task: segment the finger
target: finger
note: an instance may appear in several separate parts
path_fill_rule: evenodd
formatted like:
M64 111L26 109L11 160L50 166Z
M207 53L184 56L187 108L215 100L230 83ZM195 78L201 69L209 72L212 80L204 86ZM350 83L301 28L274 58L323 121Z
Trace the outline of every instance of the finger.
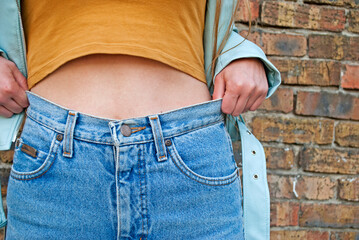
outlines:
M231 114L231 115L235 116L239 116L242 113L246 111L244 111L248 101L248 96L244 95L241 95L238 99L236 103L236 105Z
M9 111L9 110L2 106L0 106L0 116L2 116L8 118L12 116L13 114L13 112Z
M14 114L10 111L8 110L4 107L0 106L0 116L8 118L12 117Z
M262 102L264 101L266 96L267 90L265 87L258 87L254 90L256 91L250 96L245 108L244 111L252 110L253 111L257 109L261 103ZM257 101L259 101L259 105L253 106Z
M12 98L13 98L13 99L17 104L23 108L25 108L29 106L29 104L27 96L24 90L19 86L17 89L17 90Z
M251 107L257 100L258 99L262 97L261 94L255 93L257 94L250 94L247 100L247 102L243 110L243 112L247 112Z
M233 112L236 106L237 101L239 96L235 94L233 94L229 92L225 92L224 97L223 95L222 106L221 108L223 113L230 114Z
M14 77L16 81L23 90L28 90L27 80L26 79L23 75L19 70L15 64L14 63L11 67L11 70Z
M259 107L263 102L265 100L265 96L267 95L265 95L260 97L250 106L249 110L253 111L259 108Z
M26 95L25 91L27 88L26 78L22 75L18 69L17 68L14 70L12 70L12 72L14 80L11 87L13 88L12 93L10 97L19 105L23 108L25 108L30 105ZM22 83L22 87L21 85Z
M6 95L7 97L6 101L3 102L3 106L4 104L6 108L7 106L7 102L15 101L17 105L21 106L23 108L27 107L29 105L27 97L24 89L21 88L17 81L13 79L10 83L8 87L9 90L8 90ZM7 109L10 110L12 109Z
M225 82L223 77L221 76L223 75L217 75L216 79L215 80L213 95L213 100L221 98L223 98L225 91Z
M4 107L8 110L13 113L18 113L22 112L24 108L21 106L16 102L12 99L6 103L3 107Z

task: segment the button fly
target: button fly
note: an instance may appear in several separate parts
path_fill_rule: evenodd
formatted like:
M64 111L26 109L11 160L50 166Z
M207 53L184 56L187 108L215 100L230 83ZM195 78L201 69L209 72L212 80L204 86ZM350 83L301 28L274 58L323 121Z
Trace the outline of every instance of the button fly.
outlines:
M128 125L124 124L123 124L120 129L120 131L122 135L127 137L131 135L132 134L132 130Z

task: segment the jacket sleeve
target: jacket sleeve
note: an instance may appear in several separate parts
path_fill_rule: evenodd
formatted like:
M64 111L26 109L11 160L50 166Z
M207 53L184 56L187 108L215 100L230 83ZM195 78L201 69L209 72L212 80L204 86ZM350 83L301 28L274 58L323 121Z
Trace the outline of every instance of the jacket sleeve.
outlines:
M238 30L234 27L231 33L223 50L224 53L219 56L216 66L214 77L224 68L230 63L234 60L244 58L259 58L264 64L269 87L266 98L269 98L275 91L281 83L281 78L280 73L273 64L269 61L264 53L260 47L248 40L247 40L238 34ZM228 51L228 49L232 49Z

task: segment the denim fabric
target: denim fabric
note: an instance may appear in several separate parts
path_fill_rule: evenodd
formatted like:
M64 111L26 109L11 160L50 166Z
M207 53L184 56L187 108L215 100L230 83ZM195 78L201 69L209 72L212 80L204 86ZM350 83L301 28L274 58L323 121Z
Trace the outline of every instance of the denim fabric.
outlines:
M223 115L220 110L221 100L211 101L155 115L131 119L117 120L98 118L63 108L31 93L28 93L30 103L23 132L16 145L14 161L9 180L7 197L8 211L8 222L6 239L215 239L238 240L243 239L243 221L241 184L237 167L233 155L231 141L223 121Z

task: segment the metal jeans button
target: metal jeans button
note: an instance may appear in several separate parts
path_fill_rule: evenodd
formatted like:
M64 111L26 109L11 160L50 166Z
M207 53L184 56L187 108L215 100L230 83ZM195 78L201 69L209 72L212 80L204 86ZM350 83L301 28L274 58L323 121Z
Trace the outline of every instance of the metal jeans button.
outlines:
M132 134L132 130L128 125L124 124L123 124L120 129L120 131L122 135L127 137L131 135Z
M61 134L57 134L56 138L58 141L62 141L63 139L63 135Z
M168 138L165 142L166 147L167 146L171 146L172 145L172 141L169 139Z

